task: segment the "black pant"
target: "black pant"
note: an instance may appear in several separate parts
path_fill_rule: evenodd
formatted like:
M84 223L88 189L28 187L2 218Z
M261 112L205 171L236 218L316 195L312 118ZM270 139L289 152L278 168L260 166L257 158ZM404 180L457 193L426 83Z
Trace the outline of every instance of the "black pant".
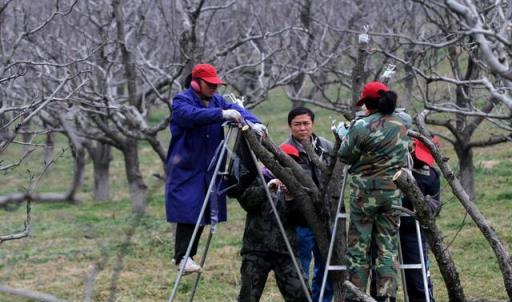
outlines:
M404 264L417 264L421 262L420 253L418 247L419 245L416 233L409 230L401 229L400 232L400 238L402 250L402 255ZM405 271L405 275L407 287L407 292L410 301L421 302L426 301L425 296L425 290L423 280L423 275L421 269L409 269ZM433 286L428 271L429 266L428 253L425 239L422 235L422 241L424 260L427 267L427 282L430 299L430 301L434 301L433 294Z
M177 223L176 227L175 240L175 254L174 259L177 265L179 264L186 253L191 237L192 237L195 226L194 224L187 224ZM189 257L193 258L197 252L197 249L200 237L205 226L200 226L192 247Z
M259 301L265 286L269 272L273 269L278 287L283 296L283 300L287 302L303 302L307 301L307 297L301 285L300 277L306 282L303 272L298 274L289 255L270 253L251 253L243 255L241 270L241 288L238 300L240 302L255 302Z

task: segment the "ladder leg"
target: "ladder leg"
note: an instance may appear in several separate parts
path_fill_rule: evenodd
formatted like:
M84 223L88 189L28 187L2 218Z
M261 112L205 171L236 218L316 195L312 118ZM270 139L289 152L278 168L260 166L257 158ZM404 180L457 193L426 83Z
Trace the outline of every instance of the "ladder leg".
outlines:
M192 248L193 243L196 237L208 203L210 196L213 191L215 184L220 168L222 161L227 149L227 143L233 131L232 126L228 130L226 137L221 143L222 147L217 161L213 175L209 185L207 193L203 202L203 204L195 226L194 231L190 240L184 259L187 260L190 255ZM181 265L180 269L177 275L171 295L168 300L168 302L172 302L176 298L177 290L184 272L185 265Z
M405 272L405 268L400 268L400 272L402 281L402 287L404 294L404 300L405 302L409 302L409 299L407 291L407 284ZM398 252L399 262L400 264L404 264L403 256L402 252L402 248L399 231L397 232L398 242Z
M346 218L339 216L341 211L343 203L343 198L346 184L347 180L349 166L347 164L344 168L343 177L342 187L340 193L340 195L337 208L336 215L331 236L327 258L325 261L325 265L324 274L322 278L322 282L320 294L319 301L323 301L323 299L327 282L330 263L332 256L335 241L337 232L338 220L342 220L344 224Z
M420 257L421 269L422 276L424 288L425 297L425 301L430 302L430 293L428 285L427 275L426 268L425 257L423 249L423 244L421 236L421 231L420 226L418 220L415 220L417 238Z
M214 228L210 227L210 230L203 254L203 255L200 262L200 266L204 268L204 266L209 249L210 244L214 233ZM198 272L195 278L194 285L188 302L192 302L199 283L202 272Z

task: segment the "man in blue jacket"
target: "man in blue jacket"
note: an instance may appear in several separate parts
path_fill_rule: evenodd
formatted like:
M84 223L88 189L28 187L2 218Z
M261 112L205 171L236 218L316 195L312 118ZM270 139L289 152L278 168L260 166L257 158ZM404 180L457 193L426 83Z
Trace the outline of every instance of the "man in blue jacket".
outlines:
M165 191L166 210L167 222L177 223L175 237L175 253L173 261L179 269L184 264L184 274L201 271L201 267L191 259L197 253L197 247L204 225L214 220L219 222L226 221L226 198L224 193L213 192L208 200L210 209L200 223L201 226L192 246L190 257L183 261L188 246L213 174L213 169L207 170L217 148L224 138L224 131L221 124L226 121L241 122L242 119L255 123L253 129L259 133L263 133L266 129L253 114L237 105L228 102L216 92L218 86L226 84L217 75L216 69L211 64L196 64L192 71L190 84L187 89L179 93L172 101L172 118L170 122L171 139L166 161L166 169L167 175Z

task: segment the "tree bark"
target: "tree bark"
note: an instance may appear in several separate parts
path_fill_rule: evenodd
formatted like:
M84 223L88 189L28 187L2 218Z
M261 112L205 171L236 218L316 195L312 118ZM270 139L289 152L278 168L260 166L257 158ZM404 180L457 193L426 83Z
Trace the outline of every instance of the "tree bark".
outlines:
M33 136L30 132L30 122L28 122L23 125L22 126L20 129L22 141L24 144L22 145L21 152L22 156L28 152L29 152L30 148L31 148L30 145L32 137Z
M127 177L131 199L132 207L132 211L137 214L143 214L145 211L145 206L147 199L148 194L148 190L147 186L144 182L142 175L140 171L140 166L138 156L138 151L137 144L136 140L132 139L127 139L125 145L122 150L124 156L124 160Z
M46 136L46 140L44 148L44 152L43 159L44 157L44 162L47 163L51 162L53 160L54 146L53 133L47 133Z
M359 99L363 85L366 80L367 75L365 69L366 62L368 55L368 42L360 41L362 42L358 42L358 50L357 48L358 53L357 57L356 62L352 70L352 86L351 84L352 92L352 109L349 117L346 116L349 120L355 118L355 109L354 105L356 104Z
M408 199L411 200L416 211L416 217L423 228L429 244L436 259L448 293L449 301L454 302L465 302L465 298L464 293L455 264L447 248L443 243L443 235L435 223L435 219L431 213L429 208L430 196L424 196L418 187L412 175L403 168L394 175L393 180Z
M88 147L88 151L92 159L93 163L94 185L94 197L96 201L106 201L110 199L110 184L109 179L110 163L112 159L111 146L98 142L93 146Z
M474 167L473 152L472 148L467 147L467 143L471 142L469 137L464 143L460 142L454 146L457 156L459 160L459 171L460 179L462 186L465 190L471 200L475 201L475 192L474 171Z

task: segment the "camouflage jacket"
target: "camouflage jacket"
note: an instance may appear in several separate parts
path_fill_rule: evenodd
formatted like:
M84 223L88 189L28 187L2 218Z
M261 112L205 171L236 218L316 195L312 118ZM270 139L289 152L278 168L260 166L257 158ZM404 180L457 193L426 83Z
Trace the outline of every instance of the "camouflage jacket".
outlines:
M352 124L339 149L338 154L344 162L351 165L350 171L351 175L351 186L368 190L393 190L398 189L392 180L393 175L405 164L409 140L407 134L407 130L404 125L403 120L394 115L384 115L377 112L365 117L357 120Z
M289 254L270 204L266 196L264 187L255 179L252 184L243 190L241 194L237 198L243 209L247 212L241 252L242 255L249 253L266 253L271 252L283 254ZM297 246L296 229L296 225L304 225L305 223L294 201L285 201L283 194L276 193L272 195L272 201L276 207L288 239L296 255L297 252L296 247Z

